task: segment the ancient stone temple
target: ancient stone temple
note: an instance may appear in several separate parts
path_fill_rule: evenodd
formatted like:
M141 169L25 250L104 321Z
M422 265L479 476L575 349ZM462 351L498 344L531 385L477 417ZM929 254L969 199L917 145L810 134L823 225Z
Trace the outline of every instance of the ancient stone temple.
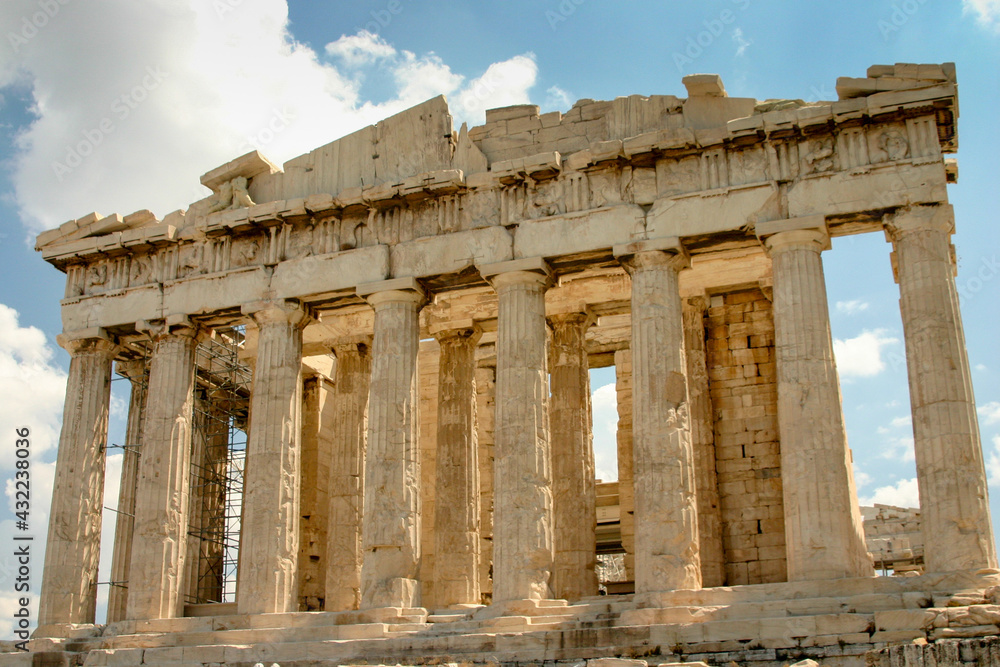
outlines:
M150 212L80 218L39 236L37 249L67 277L61 344L72 354L33 656L6 656L1 664L174 665L292 665L488 663L572 664L603 658L768 667L812 659L825 666L954 664L997 658L1000 586L978 425L955 283L954 219L946 188L956 177L958 99L954 66L897 64L838 81L836 102L729 98L718 75L685 76L687 99L667 95L579 101L565 114L523 105L487 111L485 126L456 130L440 96L278 166L253 151L202 176L212 194L159 220ZM924 574L875 577L856 496L831 337L822 259L834 236L882 233L900 294L914 427ZM95 618L109 384L115 370L133 383L107 624ZM595 482L588 369L610 366L617 376L619 478L613 490Z

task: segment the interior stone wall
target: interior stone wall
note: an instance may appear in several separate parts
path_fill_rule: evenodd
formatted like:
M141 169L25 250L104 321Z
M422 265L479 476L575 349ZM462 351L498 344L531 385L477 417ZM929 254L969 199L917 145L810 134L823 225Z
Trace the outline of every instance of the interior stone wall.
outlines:
M713 404L717 470L723 530L727 585L781 582L786 580L785 540L780 455L777 419L777 392L774 343L774 329L771 303L760 289L755 288L712 297L706 316L706 348L708 361L710 394Z

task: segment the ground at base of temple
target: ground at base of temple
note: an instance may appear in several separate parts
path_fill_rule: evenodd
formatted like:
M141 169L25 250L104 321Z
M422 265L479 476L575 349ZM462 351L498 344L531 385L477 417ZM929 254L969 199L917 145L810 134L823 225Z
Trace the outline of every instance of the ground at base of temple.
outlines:
M488 608L440 611L407 610L394 620L384 613L385 622L363 622L360 612L209 616L97 625L51 626L35 634L62 634L59 638L35 638L29 643L32 653L0 654L1 666L74 665L254 666L309 667L356 664L565 664L613 667L602 659L627 658L614 664L626 667L675 663L751 667L777 667L799 663L835 667L1000 664L1000 571L739 586L664 593L641 609L632 596L593 597L571 605L557 600L538 607L533 614L492 617Z

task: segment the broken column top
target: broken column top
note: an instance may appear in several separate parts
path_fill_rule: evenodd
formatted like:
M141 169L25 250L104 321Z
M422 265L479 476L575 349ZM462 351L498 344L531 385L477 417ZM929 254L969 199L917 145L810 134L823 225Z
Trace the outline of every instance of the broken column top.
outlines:
M728 97L726 92L720 75L716 74L694 74L683 77L682 81L688 93L689 97L707 96L712 97Z

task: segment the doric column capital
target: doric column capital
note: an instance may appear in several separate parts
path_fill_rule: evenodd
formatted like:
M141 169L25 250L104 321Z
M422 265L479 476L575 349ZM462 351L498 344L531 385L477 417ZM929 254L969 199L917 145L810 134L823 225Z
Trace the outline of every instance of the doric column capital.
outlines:
M365 356L369 354L372 346L373 338L370 334L355 337L338 339L330 342L329 344L335 356L340 360L344 355L355 354Z
M550 267L542 258L535 257L508 261L478 266L479 272L488 283L496 290L510 285L527 284L537 284L546 289L554 284L555 279Z
M88 328L90 329L78 330L59 334L56 339L57 344L64 348L72 356L91 352L104 354L112 358L119 350L118 341L103 328Z
M613 251L615 256L630 275L636 270L663 266L667 266L678 272L683 269L690 268L690 256L677 236L657 239L637 241L627 244L614 246Z
M580 326L586 329L597 322L597 317L590 308L585 305L578 310L552 313L547 315L547 319L550 325L554 328L558 326Z
M946 204L940 205L917 205L898 209L884 216L883 223L887 242L895 243L904 235L909 233L935 231L950 235L954 233L955 223L953 206Z
M684 297L682 302L685 312L690 312L699 314L703 314L708 309L710 300L709 296L704 293Z
M756 226L756 233L758 238L763 244L770 256L788 250L804 249L814 251L818 253L831 247L829 234L824 216L820 215L814 215L798 218L777 220L761 223Z
M357 286L356 293L363 298L374 308L390 303L415 303L419 309L428 301L427 293L414 277L393 279L372 283L368 283Z
M457 342L468 341L474 345L478 342L482 335L482 329L476 322L471 320L455 321L446 323L430 327L430 334L437 339L439 343L444 344L451 342Z
M296 300L276 299L278 300L266 300L249 303L242 306L241 311L244 315L250 316L258 326L274 323L287 323L302 328L315 319L312 309Z

